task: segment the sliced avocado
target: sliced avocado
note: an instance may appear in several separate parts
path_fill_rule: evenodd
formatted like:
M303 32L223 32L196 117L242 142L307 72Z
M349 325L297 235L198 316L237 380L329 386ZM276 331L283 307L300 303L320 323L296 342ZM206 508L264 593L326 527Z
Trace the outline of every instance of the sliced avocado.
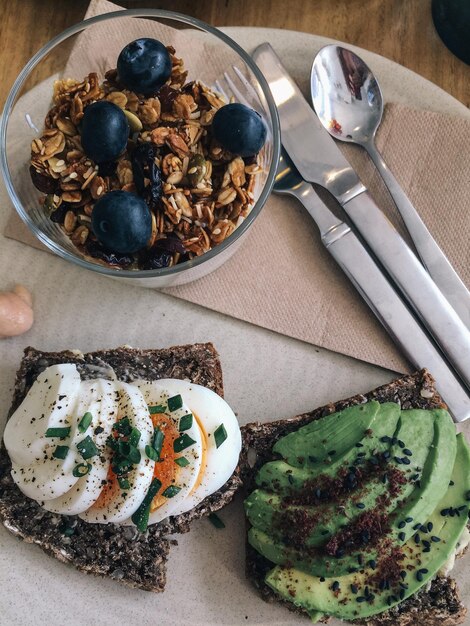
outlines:
M470 480L470 450L461 433L457 438L457 452L451 478L454 484L445 494L426 523L434 540L429 542L429 548L420 540L418 544L413 538L400 548L404 558L398 561L402 575L400 582L389 589L381 587L375 570L370 568L339 577L322 579L305 573L296 569L277 566L268 572L265 582L283 598L309 612L317 611L349 620L367 617L387 610L415 593L424 585L433 578L455 548L468 520ZM385 569L385 575L390 570Z
M391 441L382 438L393 438L400 415L400 406L395 403L383 403L370 422L367 431L372 431L364 434L363 424L357 429L358 422L351 419L351 427L356 430L357 439L354 443L343 455L336 454L332 457L328 457L317 464L310 463L308 469L293 467L286 462L281 460L265 463L260 469L256 478L256 483L261 488L281 494L288 493L292 494L303 489L306 482L310 481L320 475L334 476L340 468L351 464L357 459L359 454L363 457L382 452L388 449Z
M313 421L305 426L281 438L273 447L273 451L278 454L293 467L307 467L314 466L331 456L342 455L355 445L369 428L380 406L378 402L372 401L367 403L350 407L338 412ZM334 449L335 455L329 454L333 451L331 442L334 442Z
M342 526L347 525L365 513L375 509L379 498L387 498L382 508L388 515L396 508L398 503L407 498L416 487L416 483L408 479L416 473L420 475L432 445L434 434L434 414L429 411L423 411L418 415L413 411L402 411L396 435L389 444L389 462L384 470L384 475L390 467L397 466L406 476L408 480L395 495L389 495L389 482L384 482L378 476L371 480L361 492L355 493L357 499L350 498L340 506L336 503L313 506L303 506L283 505L281 497L262 490L255 490L245 502L246 514L252 526L268 534L272 545L269 545L270 559L279 564L287 562L294 563L306 571L319 576L329 575L333 573L340 575L357 566L357 553L338 558L321 554L313 555L308 558L300 558L297 551L281 544L282 535L278 529L283 527L282 518L312 520L312 529L307 532L303 542L306 547L313 547L322 544ZM442 490L435 493L431 504L432 510L442 494ZM412 456L407 456L403 451L412 452L405 445L413 446L410 442L414 442ZM408 464L402 463L401 458L406 458ZM293 468L292 472L307 471ZM263 546L267 548L267 543L263 541ZM277 554L277 559L270 558ZM375 558L372 553L369 558ZM283 548L277 553L279 547Z

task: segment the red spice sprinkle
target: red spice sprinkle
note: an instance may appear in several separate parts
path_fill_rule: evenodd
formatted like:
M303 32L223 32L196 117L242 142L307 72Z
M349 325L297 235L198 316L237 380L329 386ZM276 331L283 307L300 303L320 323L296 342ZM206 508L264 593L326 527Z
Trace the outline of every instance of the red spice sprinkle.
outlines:
M335 556L339 550L349 552L362 547L366 544L374 544L390 530L388 523L388 515L376 510L364 512L344 529L335 534L324 546L324 552L328 555Z

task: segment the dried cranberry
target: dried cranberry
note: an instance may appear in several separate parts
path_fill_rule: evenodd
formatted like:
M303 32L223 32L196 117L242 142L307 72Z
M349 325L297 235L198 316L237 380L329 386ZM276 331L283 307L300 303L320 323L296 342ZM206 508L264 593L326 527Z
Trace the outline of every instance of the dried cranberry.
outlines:
M163 112L170 112L172 109L173 102L178 94L178 91L174 89L167 85L163 85L157 94L161 104L161 108Z
M147 270L158 269L168 267L172 258L171 253L158 247L154 247L147 251L141 256L140 260L140 264L143 270Z
M186 254L186 249L180 239L173 233L169 233L165 238L159 239L156 243L154 247L163 250L173 253L177 252L181 254Z
M161 171L154 161L157 155L157 151L156 147L148 143L142 143L137 145L131 154L131 161L134 180L138 194L145 200L151 209L158 209L162 195L162 182ZM145 179L147 179L151 182L145 186Z
M98 171L99 175L104 177L111 176L115 173L117 165L117 162L111 161L106 161L108 162L103 162L99 164L99 169Z
M48 194L56 193L55 192L58 186L59 181L53 178L37 172L35 167L31 165L29 169L32 182L37 189L43 193Z
M121 267L128 267L134 260L134 256L117 253L108 250L97 241L89 240L86 244L86 249L90 256L103 260L111 265L117 265Z
M62 202L57 209L52 212L50 216L51 221L56 223L63 224L65 217L66 213L72 208L70 204L66 202Z

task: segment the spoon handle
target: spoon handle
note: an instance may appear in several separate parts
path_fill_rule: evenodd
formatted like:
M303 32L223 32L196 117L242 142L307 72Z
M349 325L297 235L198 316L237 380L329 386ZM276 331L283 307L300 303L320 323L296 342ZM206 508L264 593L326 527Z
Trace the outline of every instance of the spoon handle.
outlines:
M415 208L390 170L372 140L365 147L384 181L413 241L421 261L437 285L464 323L470 330L470 293L429 231Z

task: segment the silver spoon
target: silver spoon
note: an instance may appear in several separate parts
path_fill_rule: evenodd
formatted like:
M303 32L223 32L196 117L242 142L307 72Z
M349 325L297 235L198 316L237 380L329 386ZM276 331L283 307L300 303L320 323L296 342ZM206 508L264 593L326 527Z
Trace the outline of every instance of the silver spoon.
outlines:
M323 126L336 139L357 144L366 149L382 177L397 207L413 241L421 261L433 279L465 324L470 328L470 293L429 231L412 204L384 161L375 144L375 135L383 115L383 102L381 90L370 68L353 52L337 45L329 45L322 48L314 59L311 76L311 91L314 108Z

